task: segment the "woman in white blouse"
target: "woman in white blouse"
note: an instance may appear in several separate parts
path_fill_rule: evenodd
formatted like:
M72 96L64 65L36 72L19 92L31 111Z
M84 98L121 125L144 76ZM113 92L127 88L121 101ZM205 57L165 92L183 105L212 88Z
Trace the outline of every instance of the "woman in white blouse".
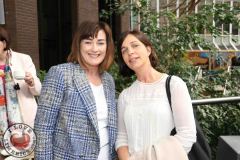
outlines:
M155 69L158 59L153 47L145 34L136 30L128 31L123 33L119 41L118 48L119 56L119 63L121 74L125 76L129 76L135 73L138 79L129 87L123 90L118 99L118 134L116 144L116 149L120 160L131 159L135 155L143 152L143 150L153 145L170 136L171 131L175 126L177 132L174 136L182 147L186 154L190 151L193 144L196 140L196 130L193 111L190 96L186 85L182 79L176 76L173 76L170 84L172 100L172 112L171 110L166 93L165 82L168 75L160 72Z

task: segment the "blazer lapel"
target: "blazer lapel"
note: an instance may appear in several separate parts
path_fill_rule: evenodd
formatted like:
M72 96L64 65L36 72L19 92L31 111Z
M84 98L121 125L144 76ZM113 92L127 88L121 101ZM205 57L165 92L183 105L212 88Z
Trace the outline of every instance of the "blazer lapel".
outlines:
M109 84L108 80L105 75L107 73L104 72L101 77L104 91L105 96L107 105L108 107L108 118L110 114L111 116L112 112L111 101L109 97L110 97L109 93L110 94ZM108 122L109 124L109 121Z
M88 81L84 70L80 68L80 67L77 63L75 66L73 78L75 84L79 92L86 107L87 112L88 116L96 131L98 136L99 136L99 133L97 119L96 102L95 102L93 94L90 86Z
M110 98L113 96L109 94L115 94L114 90L110 88L111 83L109 79L107 77L105 71L102 75L102 81L105 95L108 108L108 130L110 143L110 148L114 147L114 143L116 136L115 138L116 124L116 109L115 102L111 102L114 101ZM110 150L111 152L112 154L112 150Z

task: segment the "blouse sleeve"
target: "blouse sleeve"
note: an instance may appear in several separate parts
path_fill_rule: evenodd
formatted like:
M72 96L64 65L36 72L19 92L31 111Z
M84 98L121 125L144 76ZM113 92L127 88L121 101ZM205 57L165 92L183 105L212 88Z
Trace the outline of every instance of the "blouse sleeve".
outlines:
M29 85L29 89L32 94L33 95L35 96L40 95L41 89L42 86L40 81L38 77L37 78L36 70L35 66L30 56L27 55L24 64L25 62L24 66L25 64L26 71L31 73L33 77L34 81L34 86L30 87Z
M124 102L124 98L123 93L125 92L122 92L119 97L118 100L118 130L116 143L115 147L116 151L119 147L126 146L128 146L128 142L126 129L124 121L124 114L126 106L125 106Z
M177 133L175 136L181 143L187 153L191 150L192 145L196 142L196 128L192 105L191 98L189 94L188 89L185 83L181 78L174 76L173 77L170 83L171 93L171 97L173 113L174 121L176 128Z

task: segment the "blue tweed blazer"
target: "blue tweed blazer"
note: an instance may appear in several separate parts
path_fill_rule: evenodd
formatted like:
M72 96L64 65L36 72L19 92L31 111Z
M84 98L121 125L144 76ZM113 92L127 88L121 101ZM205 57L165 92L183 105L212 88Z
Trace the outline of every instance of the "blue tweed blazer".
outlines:
M39 100L39 103L34 127L37 138L37 142L35 150L35 160L72 160L76 159L81 160L96 160L100 150L100 143L95 100L91 88L84 71L79 64L67 63L51 67L45 78ZM113 79L110 74L104 71L101 76L105 95L108 107L108 128L110 151L110 159L116 159L116 153L114 148L117 132L117 115L115 99L115 87Z

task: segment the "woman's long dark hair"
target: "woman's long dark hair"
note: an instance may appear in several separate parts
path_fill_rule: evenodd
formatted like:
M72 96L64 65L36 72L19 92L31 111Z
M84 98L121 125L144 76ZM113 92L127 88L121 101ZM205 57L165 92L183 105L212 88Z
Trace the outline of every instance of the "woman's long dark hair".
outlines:
M6 48L5 46L4 51L11 49L10 48L10 38L9 34L6 29L0 26L0 41L5 41L6 45Z
M124 77L128 77L134 74L134 71L129 68L124 61L122 56L121 49L123 41L125 40L128 35L133 35L135 37L147 47L150 47L151 49L151 54L149 55L149 59L151 64L153 68L157 67L158 62L158 58L154 48L152 44L146 35L142 32L138 30L134 30L130 31L127 31L122 33L119 39L117 47L117 53L118 51L117 58L117 62L119 66L120 70L120 74L124 76Z

